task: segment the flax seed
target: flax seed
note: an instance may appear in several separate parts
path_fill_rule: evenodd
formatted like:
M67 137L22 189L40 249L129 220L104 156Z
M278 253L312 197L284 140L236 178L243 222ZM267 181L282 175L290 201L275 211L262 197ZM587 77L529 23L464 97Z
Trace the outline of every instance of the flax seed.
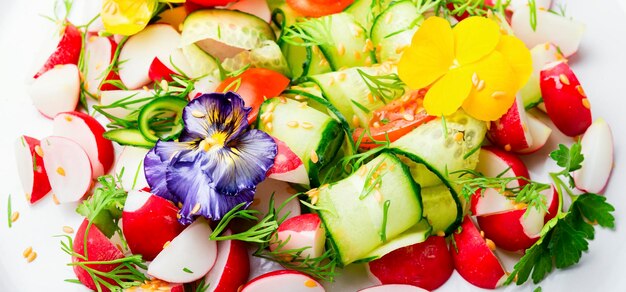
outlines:
M477 91L479 92L483 90L485 86L485 82L484 80L480 80L477 85L476 88Z
M570 81L566 75L564 74L560 74L559 76L559 80L562 81L560 82L566 85L570 85Z
M41 147L39 146L41 145L36 145L34 149L36 154L41 157L43 157L44 154Z
M291 121L287 123L287 126L293 128L297 128L299 125L300 124L296 121Z
M312 124L308 122L302 122L301 124L302 128L307 129L312 129L314 127L313 124Z
M70 234L74 233L74 229L72 227L68 226L64 226L63 228L63 232L68 233L66 234Z
M587 98L583 98L582 101L583 106L588 109L592 108L591 107L589 100Z
M576 88L576 89L581 96L586 97L587 97L587 96L584 90L581 85L577 85Z
M313 150L312 152L311 150L310 160L314 163L318 163L319 161L319 157L317 153Z
M16 211L12 213L11 218L11 222L15 222L19 219L20 213Z
M496 249L496 245L495 244L492 240L488 239L485 239L486 244L490 250L494 251Z
M37 253L35 252L31 252L33 253L30 253L26 259L28 263L30 263L34 261L37 257Z
M204 118L205 116L205 114L197 110L193 110L191 113L193 117L198 118Z
M59 166L56 170L56 171L59 175L64 176L66 175L64 168L60 167Z
M26 258L33 252L33 248L31 247L26 248L23 252L23 254L22 254L24 258Z
M60 201L59 201L57 196L55 196L57 195L53 193L52 195L52 199L54 203L54 204L59 205L60 205Z

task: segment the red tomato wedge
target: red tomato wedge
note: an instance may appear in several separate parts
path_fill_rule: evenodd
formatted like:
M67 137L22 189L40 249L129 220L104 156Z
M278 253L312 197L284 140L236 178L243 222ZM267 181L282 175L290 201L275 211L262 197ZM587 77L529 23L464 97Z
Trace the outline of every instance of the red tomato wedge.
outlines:
M248 117L248 122L251 123L255 121L261 104L267 99L275 97L279 95L286 89L290 82L288 78L277 72L271 70L259 68L252 68L245 71L238 76L226 78L217 88L215 92L224 92L231 91L240 95L245 102L245 106L253 108Z
M408 98L400 98L373 112L373 117L369 124L370 134L364 133L365 129L357 127L353 133L353 139L356 143L362 137L359 148L364 149L372 149L382 145L374 143L377 141L386 141L388 136L390 142L394 142L417 127L436 118L435 116L429 116L426 112L423 106L423 100L425 92L422 90L411 93Z
M349 6L355 1L353 0L287 0L287 4L296 11L301 14L305 16L312 17L319 17L323 16L337 13L341 12Z

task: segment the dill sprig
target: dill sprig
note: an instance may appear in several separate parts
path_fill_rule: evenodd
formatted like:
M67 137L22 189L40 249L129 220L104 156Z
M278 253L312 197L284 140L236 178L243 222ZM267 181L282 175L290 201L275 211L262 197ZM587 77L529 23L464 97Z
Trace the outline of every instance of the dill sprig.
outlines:
M77 27L77 28L81 29L85 29L81 33L82 40L81 49L77 66L81 76L87 76L88 71L87 67L87 61L90 57L86 54L86 50L87 40L86 33L91 25L100 17L100 13L91 19L87 24ZM99 98L95 95L91 94L87 89L88 85L82 77L80 83L80 104L84 109L88 109L87 97L95 100Z
M118 259L107 261L89 261L86 255L77 254L73 249L73 242L71 237L67 235L59 235L66 240L61 240L61 249L71 257L81 259L78 261L72 261L66 265L73 267L79 267L86 271L93 281L96 286L98 292L107 289L111 291L117 291L141 285L147 278L138 268L145 270L148 268L142 259L141 255L133 255ZM99 271L91 267L93 265L119 265L115 268L108 272ZM71 279L66 282L76 283L76 281ZM89 226L85 233L89 232ZM88 252L85 248L85 254ZM111 280L114 284L110 283Z
M356 172L364 165L378 154L387 150L390 144L388 137L387 136L387 141L376 141L369 133L366 129L357 140L356 147L359 146L364 136L368 135L373 142L382 146L360 153L358 153L341 158L336 164L332 165L324 177L321 183L323 185L332 181L336 181L349 176Z
M280 40L291 45L298 46L306 46L304 47L327 45L333 45L334 41L332 35L331 29L332 25L332 17L322 17L320 18L313 18L298 22L289 27L285 28Z
M211 234L210 239L215 241L230 240L236 240L257 243L265 243L271 235L277 230L278 224L275 218L275 214L270 212L265 216L256 224L249 229L243 232L230 235L221 235L226 229L231 221L238 218L250 221L255 221L259 219L255 215L260 214L260 212L256 210L250 210L242 209L247 203L241 203L229 211L220 221L218 225Z
M114 233L123 234L118 224L121 218L121 214L127 197L127 192L121 186L121 181L120 177L115 177L111 175L106 175L98 178L98 182L102 185L95 189L93 195L83 202L77 207L76 212L86 217L90 223L95 224L106 236L111 237Z
M461 16L465 14L472 16L482 16L486 15L489 8L484 4L484 0L447 0L440 2L435 10L438 16Z
M356 69L364 82L367 86L373 96L379 98L385 104L399 96L403 95L405 92L405 85L402 81L397 74L393 73L389 74L376 76L377 75L370 75L360 69Z
M477 191L490 188L495 189L511 198L517 203L523 203L528 205L527 212L532 208L547 211L545 199L541 192L551 188L550 185L530 180L524 177L503 177L509 171L509 167L495 177L487 177L475 170L461 170L450 173L458 175L458 179L453 182L462 186L461 194L468 202ZM513 187L508 186L510 183L519 181L520 180L528 182L523 186L517 185Z

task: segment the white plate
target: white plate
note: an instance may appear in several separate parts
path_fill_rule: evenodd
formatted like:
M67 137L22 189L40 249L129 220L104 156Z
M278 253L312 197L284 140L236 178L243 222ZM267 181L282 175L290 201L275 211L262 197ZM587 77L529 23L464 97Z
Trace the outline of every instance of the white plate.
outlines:
M28 206L21 190L15 168L13 142L21 133L41 138L51 133L51 123L36 112L25 92L24 83L31 59L41 40L51 29L51 23L37 15L41 13L50 14L53 0L21 0L17 1L3 1L0 11L0 123L1 127L0 150L0 272L0 291L85 291L81 285L65 283L64 279L75 278L71 268L64 265L71 259L59 249L59 239L51 237L62 233L63 225L78 227L81 219L73 212L75 205L55 206L49 196L34 206ZM617 227L614 231L598 228L596 239L590 243L590 251L584 255L579 265L564 271L557 271L541 283L545 291L626 291L626 280L623 269L626 258L626 235L622 228L626 222L626 198L622 198L626 189L626 158L623 151L626 144L626 112L626 75L624 71L626 67L626 16L616 0L567 0L567 14L586 23L588 28L580 52L571 62L592 103L595 117L604 117L613 128L617 152L613 178L606 192L609 201L616 207ZM359 282L360 276L342 278L342 283L332 286L332 291L353 291L368 284ZM549 148L528 162L532 165L534 179L541 179L540 174L552 166L544 166ZM473 291L478 290L465 282L456 274L440 291ZM12 194L13 210L21 212L20 219L8 230L6 203L8 194ZM32 246L38 254L38 259L28 265L21 254L27 246ZM529 291L530 287L519 289L508 287L504 291ZM553 142L572 141L556 136ZM350 269L360 271L358 266ZM354 273L345 272L345 277Z

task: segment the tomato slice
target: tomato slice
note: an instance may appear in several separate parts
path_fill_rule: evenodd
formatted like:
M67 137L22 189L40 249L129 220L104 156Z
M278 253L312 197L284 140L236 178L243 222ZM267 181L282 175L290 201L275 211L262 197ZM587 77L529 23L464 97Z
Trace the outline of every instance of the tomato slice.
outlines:
M319 17L323 16L337 13L341 12L349 6L355 1L353 0L286 0L287 4L297 12L305 16L312 17Z
M250 68L238 76L226 78L217 88L215 92L224 92L231 91L239 94L245 102L245 105L252 108L247 121L251 124L255 121L261 104L267 99L278 96L286 89L290 82L288 78L277 72L268 69L258 68Z
M435 116L429 116L426 112L423 106L424 90L419 90L394 101L375 111L369 125L370 134L364 133L365 129L361 128L354 129L353 139L356 143L363 136L359 147L362 149L373 149L382 145L374 143L377 141L386 141L387 137L392 142L397 140L414 129L423 124L435 119Z

